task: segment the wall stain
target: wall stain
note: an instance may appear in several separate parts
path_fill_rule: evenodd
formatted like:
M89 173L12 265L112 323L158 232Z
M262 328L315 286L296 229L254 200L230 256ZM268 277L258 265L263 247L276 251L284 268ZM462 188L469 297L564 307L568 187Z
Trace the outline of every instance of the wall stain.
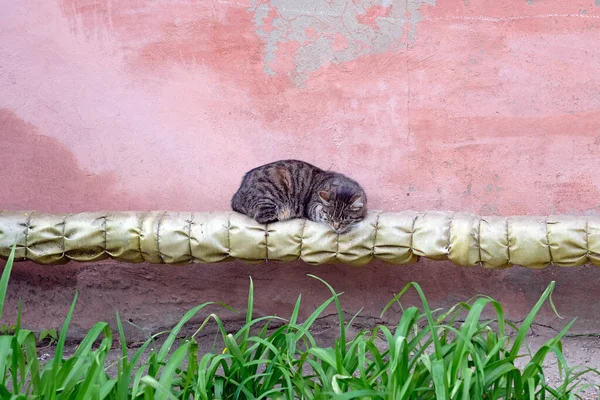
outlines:
M420 10L423 5L435 6L436 0L375 0L366 7L364 3L347 0L313 0L301 2L294 0L252 0L250 10L253 14L253 22L256 27L256 33L265 41L264 50L264 72L269 75L275 75L278 58L283 57L280 50L281 45L290 42L296 43L297 47L291 56L293 60L293 68L287 71L295 85L302 87L310 74L329 64L339 64L354 60L364 55L384 53L393 50L404 50L409 42L413 42L417 35L417 25L424 18ZM340 37L345 45L339 46Z
M54 138L44 135L38 128L22 119L9 109L0 108L0 144L5 158L0 173L3 190L0 190L0 209L23 210L37 210L45 212L72 212L95 211L99 209L125 209L135 202L131 197L114 189L118 176L114 173L91 174L80 168L76 159L72 152Z

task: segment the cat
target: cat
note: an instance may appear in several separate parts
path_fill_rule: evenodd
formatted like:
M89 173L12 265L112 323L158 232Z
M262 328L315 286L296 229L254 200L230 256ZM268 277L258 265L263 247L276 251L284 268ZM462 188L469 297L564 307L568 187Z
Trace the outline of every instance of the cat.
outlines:
M232 198L231 205L233 210L251 217L261 224L265 224L297 218L305 218L312 221L326 223L337 233L345 233L366 217L367 211L367 199L365 191L357 182L339 173L326 171L303 161L295 160L281 160L252 169L244 175L241 185Z

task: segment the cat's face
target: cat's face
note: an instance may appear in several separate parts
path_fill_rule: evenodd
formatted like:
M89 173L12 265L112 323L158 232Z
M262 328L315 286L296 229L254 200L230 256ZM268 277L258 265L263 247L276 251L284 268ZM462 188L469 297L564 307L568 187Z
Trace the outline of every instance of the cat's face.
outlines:
M350 230L352 226L363 220L367 213L366 200L366 194L353 190L346 187L342 187L320 192L318 194L322 204L321 214L323 221L327 223L338 233L344 233Z

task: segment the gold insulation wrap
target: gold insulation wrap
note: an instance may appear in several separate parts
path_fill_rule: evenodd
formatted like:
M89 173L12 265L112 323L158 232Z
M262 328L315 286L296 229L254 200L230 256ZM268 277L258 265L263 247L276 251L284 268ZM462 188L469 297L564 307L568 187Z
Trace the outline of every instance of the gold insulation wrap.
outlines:
M342 263L359 267L377 259L395 265L415 263L421 257L437 260L449 260L460 266L482 266L488 268L504 268L516 265L532 268L543 268L552 264L563 267L580 266L589 263L600 266L600 217L549 216L545 217L483 217L467 213L437 212L371 212L366 219L347 234L338 235L326 225L299 219L264 225L236 212L98 212L67 214L46 214L38 212L0 211L0 257L7 258L16 240L16 259L43 264L57 264L71 261L86 262L110 259L132 263L140 262L174 264L223 262L236 259L251 262L275 261L286 262L301 260L310 264Z

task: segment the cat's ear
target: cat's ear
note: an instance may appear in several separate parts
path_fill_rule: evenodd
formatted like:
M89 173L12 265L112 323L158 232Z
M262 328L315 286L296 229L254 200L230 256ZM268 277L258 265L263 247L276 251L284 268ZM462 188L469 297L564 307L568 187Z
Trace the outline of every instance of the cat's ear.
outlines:
M361 195L356 200L355 199L350 208L358 210L363 208L364 207L364 203Z
M320 191L318 194L321 200L325 205L329 205L329 202L331 198L331 192L327 191Z

